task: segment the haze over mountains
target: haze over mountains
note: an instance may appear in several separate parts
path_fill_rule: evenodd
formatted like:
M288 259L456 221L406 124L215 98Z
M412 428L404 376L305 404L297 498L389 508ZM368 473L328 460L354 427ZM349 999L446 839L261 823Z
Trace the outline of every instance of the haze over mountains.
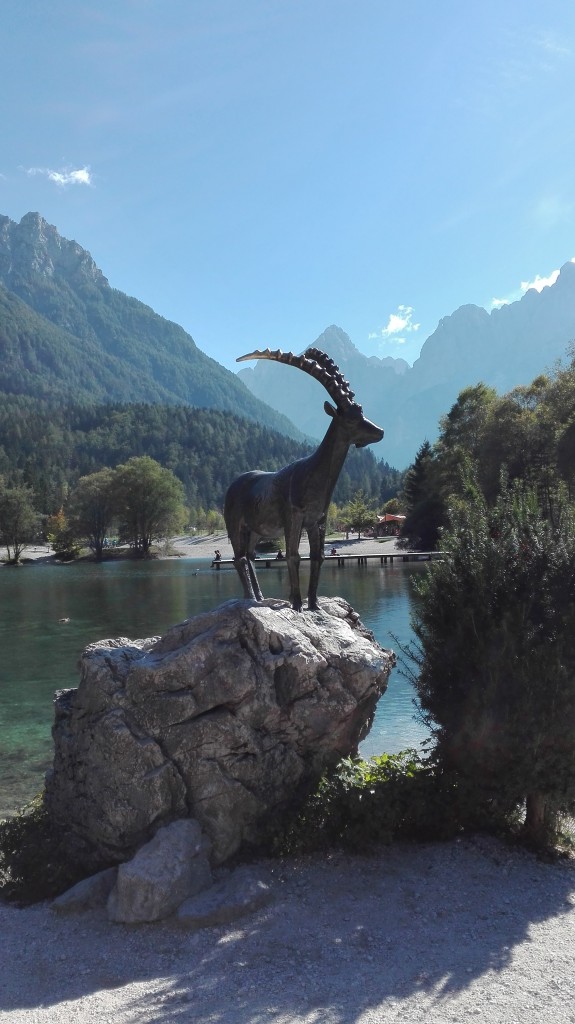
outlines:
M329 353L339 365L369 417L385 429L385 436L381 445L382 457L390 464L402 469L412 462L418 448L425 439L432 442L437 438L439 418L448 412L463 388L481 381L504 393L521 384L525 384L566 356L568 348L575 338L575 263L569 262L563 266L555 283L539 292L530 288L519 301L488 311L475 305L464 305L440 321L436 330L424 343L420 356L410 368L404 360L363 356L340 327L330 326L313 344ZM299 408L298 425L310 436L322 436L327 420L322 410L321 387L287 367L260 360L252 367L242 369L239 375L254 394L263 397L275 408L292 416L296 402Z
M262 361L233 374L199 350L189 334L136 299L112 288L89 254L77 242L66 240L37 213L28 213L18 224L0 215L0 393L31 396L54 401L143 402L228 410L293 438L321 437L329 424L322 407L326 396L319 382L288 366ZM435 440L440 416L448 411L462 388L482 381L504 392L529 381L564 356L575 335L575 263L566 263L552 287L527 291L521 300L488 313L481 306L465 305L440 321L412 368L402 359L363 356L342 329L332 325L312 343L329 353L349 380L367 416L385 429L385 436L374 455L401 469L410 464L424 439Z

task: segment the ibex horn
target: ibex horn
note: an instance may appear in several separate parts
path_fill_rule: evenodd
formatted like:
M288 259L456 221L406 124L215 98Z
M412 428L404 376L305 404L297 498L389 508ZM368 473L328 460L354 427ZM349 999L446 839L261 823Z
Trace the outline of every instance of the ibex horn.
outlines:
M264 359L286 363L302 370L318 380L324 387L337 406L348 406L353 404L355 395L335 363L327 354L316 348L310 348L302 355L297 356L291 352L284 353L280 349L271 351L269 348L265 350L258 350L237 358L237 362L255 359Z

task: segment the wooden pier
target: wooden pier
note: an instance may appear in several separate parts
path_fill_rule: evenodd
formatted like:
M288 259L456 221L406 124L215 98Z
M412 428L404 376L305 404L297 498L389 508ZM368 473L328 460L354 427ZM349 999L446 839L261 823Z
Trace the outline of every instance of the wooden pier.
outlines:
M331 562L344 569L349 562L365 566L368 562L377 561L383 566L389 564L393 565L394 561L403 562L411 562L430 561L441 557L443 552L435 551L428 552L410 551L400 551L394 550L393 552L362 554L338 553L334 555L324 555L324 564ZM279 559L274 555L267 556L260 554L256 557L255 563L257 568L265 568L280 567L286 564L285 558ZM223 559L212 562L212 568L219 570L223 567L233 567L233 559ZM303 555L299 557L302 563L311 561L309 555Z

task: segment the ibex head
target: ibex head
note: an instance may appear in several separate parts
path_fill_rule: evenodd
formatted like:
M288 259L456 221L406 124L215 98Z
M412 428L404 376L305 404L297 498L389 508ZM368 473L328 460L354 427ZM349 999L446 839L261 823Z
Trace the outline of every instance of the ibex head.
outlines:
M318 349L310 347L301 355L297 356L290 352L285 353L280 350L258 350L237 358L237 362L255 359L266 359L288 364L304 371L319 381L323 385L335 404L335 408L326 401L323 409L330 416L337 419L349 435L349 443L359 448L380 441L384 435L384 431L364 417L362 406L355 402L355 395L336 364L327 354Z

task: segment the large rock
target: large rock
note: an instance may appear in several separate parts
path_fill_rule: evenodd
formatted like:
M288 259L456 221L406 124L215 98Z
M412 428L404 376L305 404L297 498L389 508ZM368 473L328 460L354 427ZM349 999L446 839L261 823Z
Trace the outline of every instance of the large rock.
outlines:
M274 894L269 877L262 877L262 868L249 865L241 865L218 879L215 885L184 901L176 911L175 920L181 927L191 930L227 924L254 912L272 901ZM226 872L225 868L219 870Z
M180 818L195 817L213 844L212 863L223 863L245 844L257 844L267 826L315 782L326 767L354 751L371 726L376 703L385 690L395 655L379 646L343 598L321 599L318 612L295 613L284 601L232 601L174 627L164 637L145 640L109 640L89 646L82 656L80 686L56 695L54 767L47 780L47 810L67 835L71 853L91 870L126 860L163 825Z
M50 905L54 912L62 914L74 914L106 905L111 892L115 885L117 876L118 868L113 867L102 871L83 879L54 899Z
M120 865L115 885L110 893L107 905L109 918L117 922L134 923L158 920L172 914L184 901L211 886L213 880L207 857L210 845L203 837L197 821L190 819L175 821L159 829L151 840L137 851L136 855L131 860Z

